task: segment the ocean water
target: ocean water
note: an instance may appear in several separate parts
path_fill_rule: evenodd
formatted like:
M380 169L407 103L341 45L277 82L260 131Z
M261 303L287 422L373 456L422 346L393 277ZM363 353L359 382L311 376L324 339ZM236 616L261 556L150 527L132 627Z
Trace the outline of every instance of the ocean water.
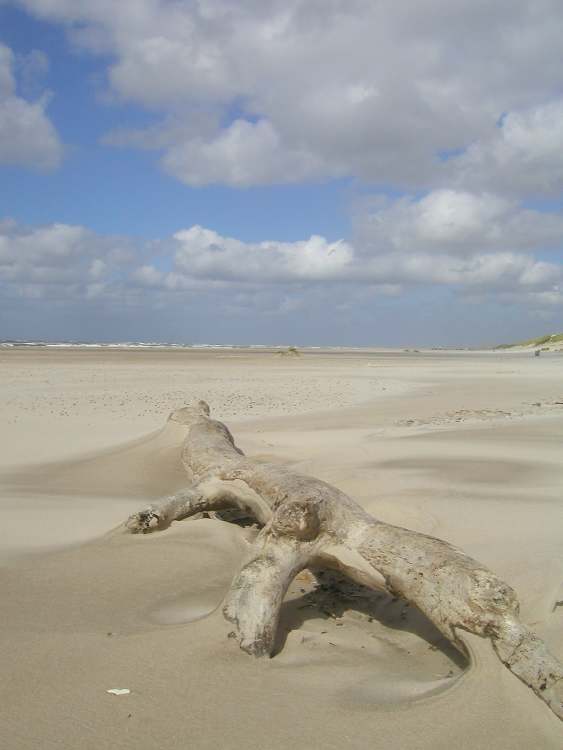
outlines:
M62 341L0 340L0 348L42 347L47 348L124 348L128 349L149 348L202 349L286 349L291 345L285 344L216 344L198 343L190 344L180 343L158 342L125 341L121 342ZM318 350L362 350L368 347L323 346L307 345L299 348Z

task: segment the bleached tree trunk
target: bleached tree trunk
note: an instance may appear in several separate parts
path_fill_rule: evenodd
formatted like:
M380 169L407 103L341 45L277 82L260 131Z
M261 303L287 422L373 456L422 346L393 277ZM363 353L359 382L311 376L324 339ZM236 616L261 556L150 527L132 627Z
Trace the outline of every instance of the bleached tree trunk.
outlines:
M306 567L337 569L362 585L400 596L418 607L446 638L466 655L463 639L464 631L488 638L500 660L563 719L563 666L550 654L542 640L518 619L519 606L515 591L484 566L445 541L376 520L339 489L317 479L289 471L276 465L256 462L242 455L226 425L210 418L208 405L203 401L194 407L187 407L172 413L168 418L189 428L181 456L191 481L189 488L129 517L125 528L134 533L165 529L170 523L202 512L236 508L255 518L262 527L241 570L235 577L222 609L226 618L235 625L241 648L256 656L272 655L282 601L292 579Z

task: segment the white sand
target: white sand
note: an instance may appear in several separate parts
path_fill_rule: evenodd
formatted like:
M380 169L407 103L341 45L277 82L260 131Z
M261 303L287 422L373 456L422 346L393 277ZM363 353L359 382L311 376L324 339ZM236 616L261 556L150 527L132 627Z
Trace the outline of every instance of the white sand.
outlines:
M286 463L338 485L382 519L446 538L491 567L519 591L523 617L563 660L563 519L563 379L561 354L500 353L307 353L296 359L280 358L270 352L110 351L20 350L0 351L0 384L4 418L0 436L0 590L2 594L0 746L9 750L29 749L280 748L472 748L563 748L563 726L538 698L497 662L486 642L474 637L475 665L469 670L420 615L400 601L350 590L348 598L335 599L329 591L314 591L306 574L294 582L284 608L278 655L270 661L255 661L227 637L230 629L217 608L243 555L250 530L211 520L185 521L158 535L138 537L108 534L128 513L183 485L177 433L162 428L170 409L202 397L209 401L216 416L228 423L244 452ZM130 695L110 696L109 688L130 688Z

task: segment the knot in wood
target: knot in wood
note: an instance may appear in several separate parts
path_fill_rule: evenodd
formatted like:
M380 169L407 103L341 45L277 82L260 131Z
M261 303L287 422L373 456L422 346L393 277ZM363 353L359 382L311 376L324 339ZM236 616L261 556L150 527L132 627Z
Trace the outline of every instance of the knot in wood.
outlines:
M275 533L281 535L294 537L300 540L305 541L312 540L318 535L320 528L320 520L317 505L312 503L308 503L303 501L289 501L280 505L275 512L272 521L272 528Z

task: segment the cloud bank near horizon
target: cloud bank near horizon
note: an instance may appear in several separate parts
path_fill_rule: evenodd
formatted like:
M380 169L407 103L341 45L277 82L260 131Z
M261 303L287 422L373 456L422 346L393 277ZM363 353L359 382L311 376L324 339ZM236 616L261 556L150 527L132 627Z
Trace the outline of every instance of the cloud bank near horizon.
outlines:
M393 201L383 198L357 212L355 238L333 242L317 234L299 242L245 242L196 225L159 240L148 242L126 237L101 236L84 227L59 224L29 228L9 220L0 223L0 280L3 302L13 310L40 301L71 313L79 307L124 312L145 319L164 310L200 305L201 310L213 308L218 314L239 317L262 315L307 315L324 304L340 310L356 309L356 316L385 300L445 291L466 302L519 306L546 320L563 304L563 265L560 260L563 231L563 217L521 207L517 202L492 195L438 189L420 199L402 198ZM533 252L538 246L555 257L550 261L538 259Z

